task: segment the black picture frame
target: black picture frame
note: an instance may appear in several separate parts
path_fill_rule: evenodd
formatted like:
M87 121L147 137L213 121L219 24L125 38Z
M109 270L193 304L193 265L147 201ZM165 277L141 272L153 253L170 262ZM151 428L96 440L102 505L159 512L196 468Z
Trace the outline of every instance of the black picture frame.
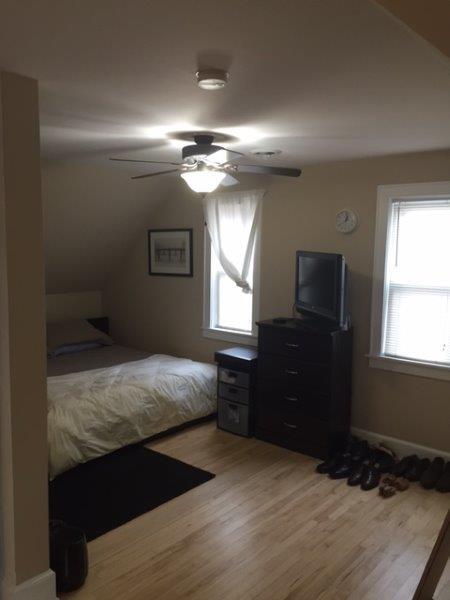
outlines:
M193 277L193 228L186 228L182 229L148 229L148 274L154 276ZM173 242L168 240L174 240L176 244L183 239L184 245L177 246L173 246ZM156 246L159 240L159 248Z

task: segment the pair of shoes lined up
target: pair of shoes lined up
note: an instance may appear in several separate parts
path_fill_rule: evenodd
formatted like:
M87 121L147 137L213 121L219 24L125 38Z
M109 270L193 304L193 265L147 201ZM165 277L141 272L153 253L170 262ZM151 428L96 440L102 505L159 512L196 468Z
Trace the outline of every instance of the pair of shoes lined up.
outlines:
M323 474L328 474L331 479L346 479L349 486L359 486L362 490L367 491L375 488L379 485L382 474L388 472L396 462L393 454L389 449L382 447L370 447L365 440L356 440L352 437L344 451L335 455L317 466L316 471Z
M444 459L440 457L436 457L431 461L427 458L420 459L416 454L402 458L392 471L396 474L402 475L411 481L419 481L423 488L428 489L434 489L443 493L450 492L450 460L446 465Z
M379 488L379 495L384 498L388 498L393 496L398 491L402 492L409 488L409 480L404 477L391 474L388 474L382 478Z

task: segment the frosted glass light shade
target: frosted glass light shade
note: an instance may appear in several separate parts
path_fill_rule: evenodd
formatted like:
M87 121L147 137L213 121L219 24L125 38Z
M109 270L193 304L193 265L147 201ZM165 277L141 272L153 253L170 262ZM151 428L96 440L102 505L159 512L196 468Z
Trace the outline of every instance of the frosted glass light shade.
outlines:
M209 193L214 191L225 177L226 173L220 171L206 170L200 171L193 171L181 173L181 176L193 191L199 193Z

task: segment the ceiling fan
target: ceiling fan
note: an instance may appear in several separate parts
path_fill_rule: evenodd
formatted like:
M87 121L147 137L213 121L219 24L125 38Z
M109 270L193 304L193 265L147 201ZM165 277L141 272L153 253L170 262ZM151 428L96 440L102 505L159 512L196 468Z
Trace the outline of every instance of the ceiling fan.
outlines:
M192 190L201 193L208 193L214 191L219 185L230 186L240 183L233 175L243 172L257 174L299 177L301 173L301 169L266 166L262 165L244 165L231 162L229 155L244 156L242 153L214 144L214 136L209 134L199 134L194 136L195 143L182 148L182 162L159 161L115 158L109 159L114 161L157 164L176 167L171 169L135 176L131 179L140 179L178 172Z

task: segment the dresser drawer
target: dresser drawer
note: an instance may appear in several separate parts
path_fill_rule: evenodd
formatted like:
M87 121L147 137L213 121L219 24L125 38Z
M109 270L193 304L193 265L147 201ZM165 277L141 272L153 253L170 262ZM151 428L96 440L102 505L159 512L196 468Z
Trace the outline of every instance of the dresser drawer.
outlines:
M257 419L256 422L258 427L276 434L288 436L293 440L296 438L313 441L319 445L326 445L329 434L329 424L325 421L308 416L297 411L287 411L283 412L264 405L258 407Z
M218 369L218 376L219 382L222 382L226 384L236 385L237 386L247 388L249 387L249 374L241 371L233 370L220 367Z
M248 406L229 401L228 400L219 398L218 401L218 413L217 424L219 428L232 433L249 437L251 435L250 431L249 408Z
M323 336L306 332L286 329L282 330L277 328L261 327L259 333L258 346L260 352L283 355L284 356L297 358L311 362L328 362L331 354L331 340L330 336Z
M249 392L247 389L223 383L219 383L218 393L219 397L243 404L249 404Z
M259 357L259 384L260 388L264 386L265 382L281 383L288 386L290 390L300 391L329 392L330 384L330 370L328 366L317 364L303 362L295 359L271 355L264 354Z
M305 415L323 420L329 419L330 415L330 398L329 394L317 392L303 391L295 388L287 383L274 384L273 382L268 382L260 381L259 405L271 409L275 410L281 413L290 414L297 412Z

